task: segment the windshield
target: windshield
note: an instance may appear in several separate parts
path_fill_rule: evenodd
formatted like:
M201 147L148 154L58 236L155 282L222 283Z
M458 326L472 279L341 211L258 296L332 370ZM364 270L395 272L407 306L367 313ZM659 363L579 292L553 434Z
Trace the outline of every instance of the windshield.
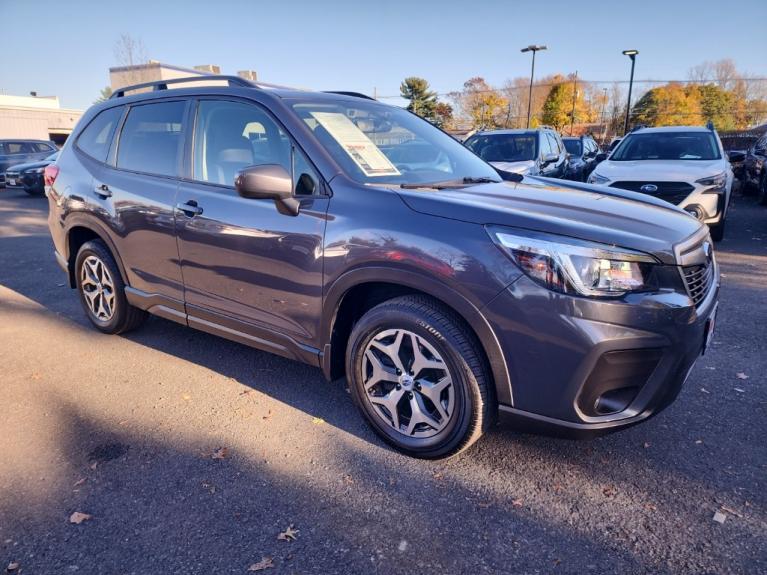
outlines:
M401 108L382 105L374 101L339 101L326 102L300 102L292 105L293 109L312 131L319 142L333 157L351 178L361 183L382 184L416 184L440 181L485 178L500 181L498 173L490 166L475 156L456 140L425 121Z
M473 136L466 141L465 145L476 154L488 162L509 162L534 160L537 154L535 134L481 134Z
M580 140L563 139L564 144L567 152L574 156L581 156L581 144Z
M719 148L714 134L710 132L675 132L638 133L630 134L625 137L610 159L614 161L649 160L711 160L720 159Z

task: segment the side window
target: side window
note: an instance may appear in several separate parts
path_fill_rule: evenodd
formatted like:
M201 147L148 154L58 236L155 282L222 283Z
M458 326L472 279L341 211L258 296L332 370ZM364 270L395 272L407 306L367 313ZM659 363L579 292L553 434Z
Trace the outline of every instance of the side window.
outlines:
M287 136L265 111L256 105L229 101L201 100L198 107L194 149L194 179L227 186L233 186L236 173L245 167L254 165L279 164L292 174L292 144Z
M80 134L77 140L76 145L81 151L95 159L105 163L115 129L122 115L123 107L121 106L102 111L94 118Z
M54 150L49 144L43 143L36 143L35 145L34 143L35 151L38 152L44 153L49 152L53 152Z
M561 154L562 148L556 135L552 133L547 133L548 138L550 139L550 143L552 151L552 153Z
M293 149L293 172L294 192L296 196L310 196L320 192L319 183L319 179L314 169L310 164L303 153L294 146Z
M182 125L186 101L173 101L131 106L119 138L116 164L118 168L160 175L173 176L177 174L179 151L182 140Z
M550 140L545 132L540 132L540 150L541 156L545 156L553 153Z
M6 145L6 154L14 154L31 153L33 150L31 144L24 142L7 142Z

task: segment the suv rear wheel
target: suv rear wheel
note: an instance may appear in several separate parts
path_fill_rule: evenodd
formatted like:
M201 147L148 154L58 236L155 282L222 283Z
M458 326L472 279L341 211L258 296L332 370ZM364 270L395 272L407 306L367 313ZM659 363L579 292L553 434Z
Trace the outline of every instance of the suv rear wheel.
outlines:
M453 312L427 296L403 296L380 304L366 313L353 328L347 350L346 366L350 389L356 404L372 427L383 439L400 450L416 457L437 458L453 455L467 448L477 440L491 423L493 411L487 371L476 339Z
M124 292L125 285L113 256L101 240L93 240L82 245L76 257L75 268L77 287L83 307L89 319L96 328L105 333L118 334L138 327L145 319L147 313L129 304Z

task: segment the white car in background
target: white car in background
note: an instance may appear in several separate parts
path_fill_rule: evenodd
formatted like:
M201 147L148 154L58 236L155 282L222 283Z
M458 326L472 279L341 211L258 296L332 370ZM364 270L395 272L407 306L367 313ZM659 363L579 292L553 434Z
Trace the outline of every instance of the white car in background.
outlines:
M734 176L718 135L711 127L660 127L637 129L628 133L607 159L599 164L589 177L589 183L609 186L652 195L681 207L692 216L709 225L712 240L718 241L723 238Z

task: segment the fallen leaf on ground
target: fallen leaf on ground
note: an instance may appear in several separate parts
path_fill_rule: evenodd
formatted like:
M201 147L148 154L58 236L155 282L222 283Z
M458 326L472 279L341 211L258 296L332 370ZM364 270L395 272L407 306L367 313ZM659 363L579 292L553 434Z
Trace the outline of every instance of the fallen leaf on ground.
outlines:
M740 518L744 517L743 516L742 514L735 510L723 505L721 508L723 512L724 511L732 515L734 515Z
M738 372L737 374L736 372L736 377L741 380L745 380L750 378L749 377L746 373L742 372Z
M614 496L617 492L617 489L613 486L608 486L603 488L603 493L606 497L610 497Z
M354 480L352 476L347 474L343 476L343 481L346 483L350 484L354 483Z
M89 520L93 517L88 514L76 511L72 513L68 521L73 524L80 524L85 521Z
M277 539L285 541L296 541L299 531L298 529L294 529L292 523L285 531L278 534Z
M704 441L699 439L694 442L697 444L702 444L703 442Z
M702 387L700 388L701 392L708 394L710 394L710 392L704 388Z
M97 467L98 463L97 461L93 461L89 466L91 470L95 470Z
M314 417L312 421L313 424L317 424L317 425L326 423L325 422L325 420L319 417Z
M653 504L649 503L648 503L644 505L645 509L651 511L655 511L657 510L657 506Z
M260 571L270 568L274 567L273 561L271 557L263 557L260 561L251 565L248 569L249 572L253 572Z
M720 512L721 511L716 511L713 516L713 521L722 524L724 523L726 519L726 515L725 514Z
M82 478L80 479L74 483L73 487L78 487L84 484L87 480L87 478Z
M648 442L644 442L643 446L645 449L650 447L651 444Z
M10 573L15 571L19 569L20 564L17 562L10 562L6 568L6 572Z
M211 494L215 494L216 490L216 485L211 482L207 481L203 481L201 485L204 489L208 490Z
M512 501L512 505L515 507L522 507L523 505L523 500L521 499L513 499Z
M272 412L270 409L267 414L268 415L263 416L262 419L266 420L271 418L272 416Z
M215 450L214 450L210 457L215 460L220 459L225 459L228 455L228 451L229 451L227 447L222 447Z
M739 393L745 393L745 390L741 388L737 388L737 387L733 390Z

